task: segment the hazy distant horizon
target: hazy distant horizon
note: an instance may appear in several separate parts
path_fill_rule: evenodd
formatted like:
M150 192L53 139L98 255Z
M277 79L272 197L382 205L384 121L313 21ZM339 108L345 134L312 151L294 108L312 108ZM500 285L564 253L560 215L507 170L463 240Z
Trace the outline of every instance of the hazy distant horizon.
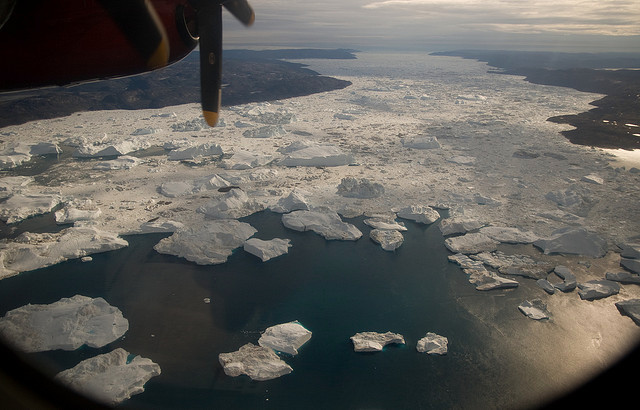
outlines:
M225 12L225 48L295 48L306 47L329 48L350 48L365 51L444 51L456 49L495 49L529 51L594 52L640 52L640 6L634 1L625 1L533 0L525 3L513 0L491 1L465 0L392 0L382 1L360 0L338 1L328 0L315 4L296 0L285 2L278 0L255 0L251 2L256 14L256 21L253 27L246 29Z

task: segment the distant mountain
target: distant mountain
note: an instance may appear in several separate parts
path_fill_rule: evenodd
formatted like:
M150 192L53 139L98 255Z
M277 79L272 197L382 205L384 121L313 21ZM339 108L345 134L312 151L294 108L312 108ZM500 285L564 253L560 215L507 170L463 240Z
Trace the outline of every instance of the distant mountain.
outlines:
M200 102L199 53L195 51L182 60L165 68L136 76L100 81L68 87L57 87L14 93L0 94L0 127L23 123L32 120L54 118L81 111L158 108L174 105ZM247 50L229 50L224 52L222 105L226 106L287 98L344 88L352 84L347 81L321 75L306 68L304 64L282 61L282 59L326 58L339 59L355 59L354 50L284 49L259 51Z
M527 81L538 84L568 87L581 91L606 94L605 98L590 103L598 108L583 113L551 117L549 121L569 124L577 128L562 133L567 139L576 144L609 148L640 149L640 138L634 135L638 133L638 128L624 124L640 125L640 53L569 53L480 50L460 50L456 51L431 53L433 55L454 56L482 61L501 69L498 73L521 75L525 76Z

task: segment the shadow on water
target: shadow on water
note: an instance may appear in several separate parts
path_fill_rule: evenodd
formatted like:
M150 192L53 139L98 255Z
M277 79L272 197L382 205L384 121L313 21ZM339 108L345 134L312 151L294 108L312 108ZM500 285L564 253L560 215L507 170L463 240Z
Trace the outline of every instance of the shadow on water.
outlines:
M153 246L166 235L125 236L130 246L121 250L94 255L91 263L74 260L2 280L0 288L0 314L28 303L49 303L78 294L94 297L101 296L122 311L130 326L124 337L100 349L82 348L72 352L53 351L33 355L46 363L52 373L71 367L83 359L120 347L159 363L163 373L146 384L144 393L133 397L124 405L139 408L409 408L449 408L468 405L479 398L490 407L499 404L501 370L487 354L487 330L455 302L457 291L471 287L457 266L448 262L441 234L435 225L408 224L404 244L395 252L386 252L367 238L370 229L358 218L350 221L365 233L359 241L327 241L312 232L295 232L282 227L279 214L264 212L242 219L258 229L257 238L268 239L276 237L292 239L289 254L264 263L239 249L223 265L199 266L179 258L154 252ZM292 374L271 381L255 382L244 376L233 378L226 376L218 362L218 353L234 351L246 343L256 343L265 327L298 319L314 335L295 358L284 354L283 359L295 369ZM389 347L382 354L356 354L348 337L360 331L391 331L403 334L408 345ZM415 344L428 330L449 337L449 354L443 357L416 353Z

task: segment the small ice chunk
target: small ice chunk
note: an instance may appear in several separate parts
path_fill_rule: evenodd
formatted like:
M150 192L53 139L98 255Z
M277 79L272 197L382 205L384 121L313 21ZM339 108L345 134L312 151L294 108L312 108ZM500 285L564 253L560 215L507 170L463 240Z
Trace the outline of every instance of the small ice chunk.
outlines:
M259 258L264 262L284 254L288 253L288 248L291 247L290 240L288 239L275 238L270 240L263 240L256 238L250 238L245 242L243 247L245 251Z
M298 231L313 231L329 240L357 240L362 236L362 232L353 225L342 221L339 215L333 211L314 211L298 210L282 216L282 222L285 227Z
M395 230L379 229L374 229L370 231L370 238L375 242L381 245L382 249L386 251L393 251L401 246L404 241L404 238L401 232Z
M406 219L412 220L419 223L428 224L434 223L436 221L440 218L440 214L434 209L429 206L423 205L411 205L401 209L397 212L397 216L401 218Z
M533 301L526 300L521 303L518 307L521 313L530 318L536 320L545 320L550 318L550 314L542 300L538 299L531 300Z
M291 322L277 325L267 328L260 338L258 342L260 346L272 349L278 352L282 352L292 355L297 355L299 348L311 339L312 333L301 325L298 321L293 321Z
M424 337L418 340L416 348L418 352L430 354L445 355L448 351L448 339L445 337L428 331Z
M405 344L405 341L402 335L390 332L383 333L371 332L361 332L355 334L350 338L354 346L354 351L359 352L375 352L382 351L387 344Z

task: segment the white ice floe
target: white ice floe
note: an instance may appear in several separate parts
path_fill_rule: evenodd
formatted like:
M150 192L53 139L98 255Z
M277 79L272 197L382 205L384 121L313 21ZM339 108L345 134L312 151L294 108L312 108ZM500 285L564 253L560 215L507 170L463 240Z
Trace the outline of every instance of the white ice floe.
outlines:
M435 149L442 148L436 137L432 136L418 136L420 137L406 138L402 139L402 143L404 147L408 148L419 149Z
M260 381L270 380L291 373L293 369L281 359L278 356L272 349L248 343L233 352L219 354L219 361L228 376L235 377L245 374L253 380Z
M383 333L373 332L360 332L350 337L354 347L354 351L359 352L378 352L383 350L386 345L391 344L406 344L403 336L399 334L390 332Z
M101 210L90 200L76 200L67 204L61 209L54 213L55 219L57 224L73 224L82 221L91 221L99 219L102 214Z
M237 151L228 159L222 161L222 167L226 169L237 170L243 170L250 169L266 165L273 160L273 156L261 153L245 151Z
M143 138L131 139L108 142L96 143L88 141L78 146L72 155L77 158L93 158L117 156L123 156L139 150L149 148L152 144Z
M347 177L342 179L340 184L338 185L337 194L345 197L356 198L376 198L382 196L384 193L384 188L382 184L370 181L366 178L359 179L351 177Z
M184 228L184 224L176 221L164 219L157 219L140 224L139 228L126 234L137 234L160 233L173 233L179 230Z
M314 145L289 152L284 159L280 161L280 165L290 167L302 166L309 167L315 167L320 166L331 167L347 165L354 161L353 157L350 153L346 153L337 146L327 144L325 145Z
M288 239L275 238L270 240L263 240L256 238L250 238L244 243L243 248L245 251L259 258L264 262L287 253L289 248L291 247L290 240Z
M136 157L131 156L127 155L123 155L113 160L103 161L96 163L93 167L94 170L127 170L139 165L144 161Z
M573 254L593 257L597 258L602 257L608 252L608 245L606 240L596 233L587 230L583 228L576 228L569 227L556 230L549 237L536 240L532 243L546 254Z
M493 272L486 269L484 265L481 261L476 261L461 253L457 253L448 257L450 261L458 264L467 275L469 275L468 279L471 284L475 286L476 290L482 291L486 291L498 289L504 289L513 288L519 286L519 282L500 276Z
M535 299L530 301L528 300L523 301L518 307L519 311L529 318L536 320L545 320L550 318L550 313L547 309L547 305L543 303L541 299Z
M206 143L196 145L192 145L170 151L166 157L171 161L183 161L196 160L209 157L218 157L223 155L222 149L219 144Z
M221 219L234 219L244 217L263 210L264 205L249 198L243 190L239 189L232 189L221 197L213 199L196 210L210 218Z
M23 192L12 195L4 202L0 205L0 219L9 224L18 222L28 218L34 216L50 212L62 202L61 196L57 194L47 194Z
M244 131L242 135L247 138L266 138L279 137L283 136L287 133L281 125L269 125L255 128Z
M445 337L428 331L424 337L418 340L416 347L417 351L422 353L424 352L428 354L434 355L443 355L447 354L448 350L448 339Z
M442 234L445 236L456 234L464 234L472 231L477 230L486 225L480 221L466 217L452 217L450 218L445 218L440 221L438 226Z
M53 265L66 260L79 258L89 255L118 249L128 246L127 241L112 233L100 230L94 227L86 226L82 227L71 227L56 233L44 233L40 234L26 232L22 234L12 242L0 245L0 278L11 276L21 272L33 270Z
M287 213L298 210L309 210L310 208L308 201L305 197L305 193L299 190L295 189L290 192L288 196L280 198L277 203L269 208L272 211L278 213Z
M407 219L412 220L416 222L425 224L429 224L433 223L439 219L440 217L439 213L434 209L429 206L423 205L411 205L406 207L402 208L397 212L397 216L403 219Z
M482 233L468 233L463 235L445 239L445 246L452 252L456 253L471 254L483 252L490 252L496 250L499 242Z
M586 175L581 178L582 181L598 185L602 185L604 182L603 178L597 175L593 174L588 174L590 175Z
M6 198L10 197L14 193L22 192L28 185L34 181L33 177L27 176L9 176L0 178L0 198Z
M62 151L57 144L50 142L41 142L33 144L30 144L23 142L8 143L0 152L0 169L10 169L20 165L31 160L32 156L56 155L61 153Z
M381 245L382 249L386 251L393 251L401 246L404 241L402 233L396 230L382 229L374 229L370 231L370 238L375 242Z
M70 298L63 298L51 304L29 304L7 312L5 316L0 319L0 335L21 350L27 352L39 352L59 349L64 350L74 350L84 345L92 347L101 347L118 339L124 335L129 327L128 320L124 318L121 311L117 308L110 305L102 298L92 298L80 295L76 295Z
M357 240L362 236L362 232L353 225L342 221L339 215L333 211L314 211L298 210L282 216L282 222L285 227L298 231L313 231L329 240Z
M526 244L531 243L540 238L533 233L528 231L524 231L518 228L494 226L488 226L480 228L479 232L486 235L492 239L502 243L519 244L517 243Z
M153 247L159 253L178 256L201 265L218 264L226 262L227 258L232 254L233 250L243 245L246 240L258 231L249 224L235 220L213 220L211 221L203 221L199 226L182 228L176 231L172 236L163 239Z
M375 229L403 231L408 231L404 223L393 220L388 218L380 217L373 217L364 220L363 222L367 225Z
M312 333L301 325L297 320L291 322L277 325L267 328L260 338L258 342L260 346L272 349L277 352L281 352L297 356L299 348L311 339Z
M56 374L55 379L78 392L104 404L114 406L128 399L133 395L142 393L146 382L152 378L161 374L161 367L149 359L138 356L132 357L130 353L120 347L112 351L84 360L72 368Z
M636 325L640 326L640 299L636 298L637 299L629 299L614 303L615 305L620 312L620 313L629 317L633 320Z

